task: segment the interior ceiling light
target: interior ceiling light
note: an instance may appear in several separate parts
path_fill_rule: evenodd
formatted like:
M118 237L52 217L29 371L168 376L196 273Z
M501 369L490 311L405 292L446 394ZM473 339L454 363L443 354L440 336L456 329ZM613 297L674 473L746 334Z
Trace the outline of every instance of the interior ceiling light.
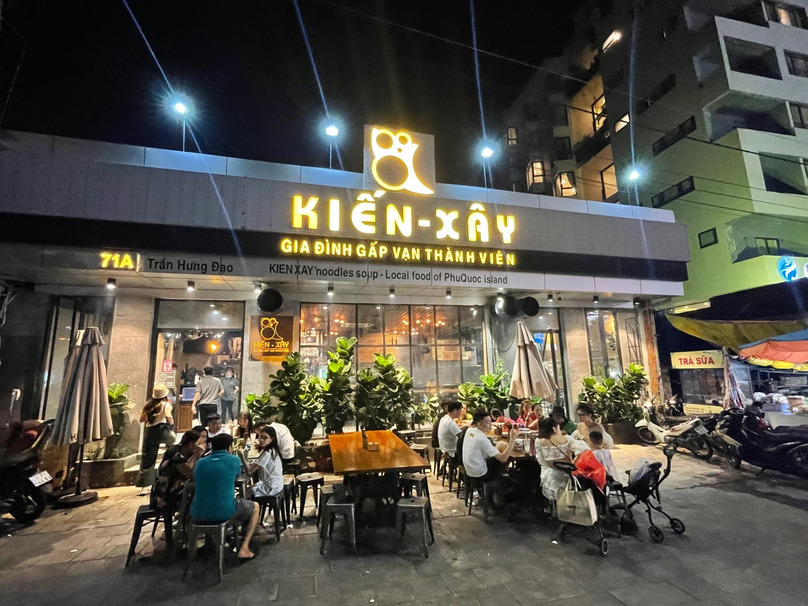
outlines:
M111 291L116 289L116 280L113 278L109 278L107 281L106 288Z
M196 290L194 281L188 281L187 284L187 291L189 292L193 292Z
M553 293L548 293L547 296L547 301L549 302L553 302Z
M452 294L451 289L446 289L446 298L447 300L452 299Z
M334 295L334 289L333 285L328 285L327 290L327 294L329 297L333 297Z
M262 287L260 282L256 282L254 285L254 290L255 294L260 294L262 291Z
M640 306L641 302L640 298L639 297L635 297L633 300L633 305L636 306Z
M395 296L395 288L390 288L389 291L389 296L390 298L394 298Z
M598 295L594 295L592 299L592 302L596 304L599 303L599 297Z

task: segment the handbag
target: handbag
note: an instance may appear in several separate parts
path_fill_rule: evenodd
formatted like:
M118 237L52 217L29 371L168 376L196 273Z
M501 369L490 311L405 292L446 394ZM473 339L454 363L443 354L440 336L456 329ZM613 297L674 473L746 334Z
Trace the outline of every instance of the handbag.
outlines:
M577 479L573 477L568 482L567 486L558 490L557 501L557 517L561 521L583 526L592 526L598 521L598 515L596 505L591 489L582 489Z

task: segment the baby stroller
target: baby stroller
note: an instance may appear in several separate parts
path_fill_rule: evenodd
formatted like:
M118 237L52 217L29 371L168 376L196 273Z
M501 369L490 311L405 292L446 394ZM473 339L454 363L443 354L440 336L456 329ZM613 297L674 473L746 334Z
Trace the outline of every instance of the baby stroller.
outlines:
M610 509L614 511L624 511L620 520L621 529L625 532L627 528L636 527L633 516L632 508L639 503L645 505L650 525L648 530L651 540L656 543L663 543L665 536L664 531L653 522L652 510L664 515L668 520L671 528L675 534L683 534L685 530L685 525L680 519L672 517L662 510L659 486L670 475L672 458L676 452L676 444L670 443L664 447L663 451L667 459L666 469L661 473L662 463L658 462L651 463L643 474L635 477L629 476L629 482L625 487L615 483L611 484L612 492L621 502ZM633 496L633 501L627 504L625 494ZM653 500L657 501L654 506Z
M578 495L584 495L589 491L591 495L591 503L587 506L586 501L589 497L579 497L574 504L566 510L560 505L561 499L561 494L559 490L559 500L556 509L556 516L562 523L558 532L558 539L564 541L569 536L569 524L593 528L597 531L598 535L596 539L592 538L588 540L599 548L601 555L606 556L609 550L609 544L604 534L604 530L601 520L601 512L608 509L609 486L607 484L602 492L593 481L584 477L573 475L577 468L574 463L563 461L554 461L553 466L569 475L570 480L568 492L573 492Z

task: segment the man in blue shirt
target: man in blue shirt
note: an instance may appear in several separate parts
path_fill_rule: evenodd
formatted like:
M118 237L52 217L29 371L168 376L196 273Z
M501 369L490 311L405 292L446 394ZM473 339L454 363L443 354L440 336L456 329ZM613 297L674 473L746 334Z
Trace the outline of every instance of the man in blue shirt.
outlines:
M233 440L229 434L220 434L211 439L212 454L199 460L194 468L195 493L191 506L191 518L196 522L203 523L220 522L231 520L236 524L247 525L244 540L238 551L238 558L243 559L252 559L255 555L249 548L249 543L255 531L259 516L259 507L256 502L234 497L235 482L241 471L241 464L239 458L229 453Z

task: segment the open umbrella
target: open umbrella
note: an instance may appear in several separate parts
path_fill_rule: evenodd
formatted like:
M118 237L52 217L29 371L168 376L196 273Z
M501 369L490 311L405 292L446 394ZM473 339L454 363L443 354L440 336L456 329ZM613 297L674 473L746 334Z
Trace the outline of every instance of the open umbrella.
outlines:
M97 500L97 493L81 493L81 474L84 455L84 445L88 442L105 438L113 434L113 426L108 402L106 368L101 349L103 340L97 327L91 327L77 334L76 346L72 348L67 360L60 398L51 441L58 445L80 444L77 485L75 494L63 497L59 501L59 505L66 507L83 505Z
M789 363L794 365L808 363L808 329L804 329L741 345L738 352L744 358L760 358L777 362Z
M518 399L534 397L540 397L551 402L555 401L557 386L553 378L549 376L543 364L537 345L524 323L517 322L516 339L517 350L509 395Z

